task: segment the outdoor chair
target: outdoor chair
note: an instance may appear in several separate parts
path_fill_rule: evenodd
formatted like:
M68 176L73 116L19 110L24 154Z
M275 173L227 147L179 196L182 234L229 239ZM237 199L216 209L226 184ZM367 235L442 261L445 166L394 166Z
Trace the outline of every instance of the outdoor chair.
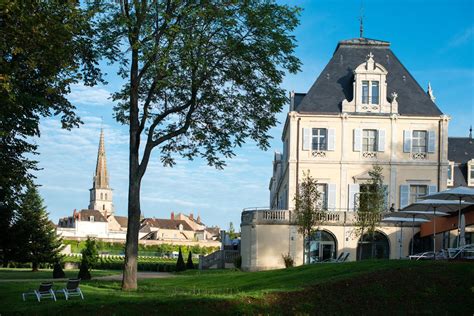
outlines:
M53 283L51 282L47 282L49 283L41 283L38 289L31 292L26 292L21 294L24 302L26 300L26 296L31 295L35 295L38 301L39 302L40 302L42 298L50 298L56 301L56 297L52 288Z
M79 287L79 284L81 279L69 279L66 285L66 287L61 290L56 291L64 294L66 300L68 300L70 296L71 297L77 296L82 298L80 299L84 299L83 293Z
M350 254L348 251L342 258L337 261L337 263L342 263L346 262Z
M342 251L336 259L332 258L326 259L327 260L320 261L317 263L322 263L335 262L339 261L344 255L345 253L343 252Z

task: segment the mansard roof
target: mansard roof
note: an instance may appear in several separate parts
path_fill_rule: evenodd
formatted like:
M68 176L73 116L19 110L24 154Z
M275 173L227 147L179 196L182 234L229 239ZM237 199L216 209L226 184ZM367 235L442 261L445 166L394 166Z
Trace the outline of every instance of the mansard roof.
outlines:
M300 93L295 101L295 110L301 113L342 113L342 102L345 98L350 102L353 98L353 91L354 69L367 60L367 55L372 52L375 62L381 65L388 71L387 80L387 97L395 91L398 95L398 111L400 115L438 116L442 114L440 110L407 70L390 49L390 43L388 42L364 38L356 38L339 42L331 59L308 92L304 97Z
M84 221L90 221L90 217L93 216L94 218L94 222L107 222L107 220L104 216L100 211L96 210L95 210L84 209L79 212L80 216L79 215L79 220Z
M474 140L469 137L448 137L448 160L458 163L464 163L474 158Z

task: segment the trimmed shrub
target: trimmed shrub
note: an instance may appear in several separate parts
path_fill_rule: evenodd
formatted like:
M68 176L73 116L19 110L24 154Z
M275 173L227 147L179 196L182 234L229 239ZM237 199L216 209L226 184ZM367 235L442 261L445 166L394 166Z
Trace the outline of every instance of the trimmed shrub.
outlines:
M54 264L53 273L53 278L65 278L66 276L64 271L60 263L58 262Z
M181 249L181 246L179 249L179 253L178 258L176 264L176 271L179 272L184 271L186 270L186 266L184 261Z
M192 253L191 250L188 254L188 258L186 264L186 269L195 269L194 264L192 260Z
M78 278L85 280L90 280L91 278L90 270L97 265L99 261L98 252L95 240L88 238L86 241L86 247L82 251L82 258L79 271Z

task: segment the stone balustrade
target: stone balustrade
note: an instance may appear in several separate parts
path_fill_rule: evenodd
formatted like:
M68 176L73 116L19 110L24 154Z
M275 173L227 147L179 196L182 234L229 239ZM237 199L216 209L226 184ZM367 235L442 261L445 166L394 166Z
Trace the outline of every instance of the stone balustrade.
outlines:
M272 210L259 208L257 209L246 209L242 212L241 221L242 225L254 224L285 225L289 225L290 223L294 223L294 211L290 210ZM319 214L321 222L325 225L341 225L345 224L350 225L358 221L360 216L377 216L377 221L379 221L390 213L386 212L376 214L370 213L363 214L353 211L338 210L334 211L327 211ZM368 218L364 219L368 221Z

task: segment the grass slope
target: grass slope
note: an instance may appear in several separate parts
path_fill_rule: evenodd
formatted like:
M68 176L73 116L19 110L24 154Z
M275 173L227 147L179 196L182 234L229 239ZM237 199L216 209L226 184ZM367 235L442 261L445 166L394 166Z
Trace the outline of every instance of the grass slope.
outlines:
M248 273L233 271L223 271L187 272L170 279L158 279L139 281L139 291L130 293L120 291L120 283L111 281L93 281L85 282L81 285L86 297L85 301L74 300L66 302L62 298L55 302L46 301L39 303L33 301L22 302L20 296L21 292L37 286L37 282L21 283L0 283L0 314L84 315L88 314L115 315L159 314L164 315L185 315L190 313L207 315L272 314L342 314L347 315L364 314L438 314L471 315L474 311L474 263L436 262L382 261L367 261L341 264L321 264L282 270ZM58 282L58 287L65 284Z

